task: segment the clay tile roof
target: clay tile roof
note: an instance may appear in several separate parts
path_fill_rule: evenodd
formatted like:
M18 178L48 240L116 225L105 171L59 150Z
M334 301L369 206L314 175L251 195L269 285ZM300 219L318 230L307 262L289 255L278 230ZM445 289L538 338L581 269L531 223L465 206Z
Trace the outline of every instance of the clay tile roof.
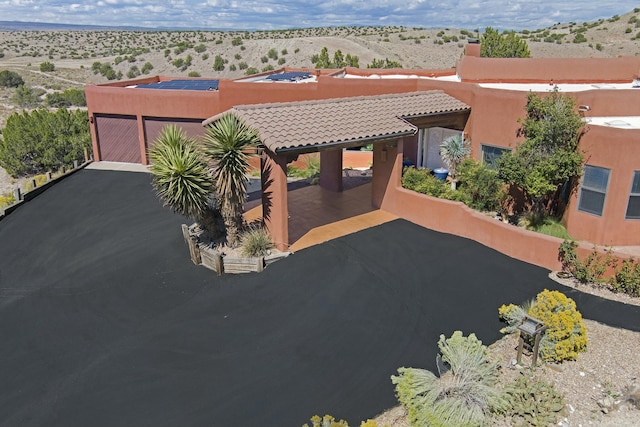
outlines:
M204 125L217 121L223 114L230 113L243 121L250 127L256 129L263 145L273 152L298 148L311 148L328 144L336 144L367 140L384 139L413 134L417 131L416 127L404 119L468 110L469 106L439 90L420 92L330 99L309 101L235 106L226 112L212 117L204 121Z

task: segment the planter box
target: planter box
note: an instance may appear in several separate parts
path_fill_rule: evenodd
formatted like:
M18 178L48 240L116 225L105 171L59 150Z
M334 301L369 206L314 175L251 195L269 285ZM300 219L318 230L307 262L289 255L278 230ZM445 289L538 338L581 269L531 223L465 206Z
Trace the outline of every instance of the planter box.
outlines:
M259 272L263 271L264 267L264 257L238 257L224 256L223 259L223 268L225 273L240 273Z

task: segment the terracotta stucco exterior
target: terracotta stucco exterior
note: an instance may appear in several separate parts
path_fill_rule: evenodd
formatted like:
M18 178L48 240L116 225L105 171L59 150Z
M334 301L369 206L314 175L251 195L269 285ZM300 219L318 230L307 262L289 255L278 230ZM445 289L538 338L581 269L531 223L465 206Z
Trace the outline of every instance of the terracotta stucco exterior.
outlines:
M471 106L471 114L462 118L446 117L441 124L427 123L422 126L441 126L462 130L472 143L472 157L480 159L483 145L513 149L518 142L518 119L524 116L527 91L482 87L479 83L541 83L546 86L542 93L561 83L629 83L640 74L640 57L624 57L609 59L491 59L478 57L475 45L453 70L373 70L353 69L321 71L313 83L272 83L220 80L217 91L202 91L134 89L125 86L170 79L158 77L105 85L87 85L86 90L95 159L100 161L101 155L94 117L102 115L134 116L138 122L138 148L142 164L147 164L147 150L150 143L144 129L145 120L152 118L205 119L239 105L297 101L412 92L438 89ZM587 164L611 169L611 173L602 217L577 210L579 192L572 195L564 218L570 234L575 238L603 245L640 245L640 220L624 220L633 173L640 170L640 129L618 129L588 124L579 148L585 151ZM399 187L403 158L416 159L417 139L413 136L391 141L379 141L374 144L372 205L433 228L452 232L451 224L464 228L455 233L511 251L529 251L523 257L546 266L557 265L557 260L542 258L557 255L557 244L551 255L537 255L544 248L527 243L529 249L515 248L514 238L507 238L494 222L476 218L459 204L421 202ZM284 157L266 151L262 159L262 170L270 173L264 184L265 194L271 197L269 208L271 216L266 222L279 247L286 248L289 243L286 227L286 165L296 157ZM590 106L584 114L586 118L600 116L640 116L640 89L619 90L594 87L590 90L567 92L580 105ZM324 187L340 191L338 172L344 166L342 156L328 151L322 155L323 170L321 180ZM401 74L412 78L342 78L344 73L364 77L374 74L391 77ZM458 79L437 79L456 74Z

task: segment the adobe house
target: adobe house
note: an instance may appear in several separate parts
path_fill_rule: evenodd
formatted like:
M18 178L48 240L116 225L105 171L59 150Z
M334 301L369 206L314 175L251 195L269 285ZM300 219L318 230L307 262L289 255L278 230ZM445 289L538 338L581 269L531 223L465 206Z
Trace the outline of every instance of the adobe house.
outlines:
M280 248L287 246L285 172L287 163L301 153L320 151L322 166L321 186L340 192L341 152L343 148L374 143L374 168L372 204L400 216L410 217L413 206L402 203L398 195L402 160L405 156L419 167L435 168L441 165L437 147L444 137L459 131L472 141L472 158L491 164L506 150L512 150L517 144L518 117L524 117L527 94L531 91L543 94L558 86L561 93L574 97L585 119L586 132L580 146L586 153L585 172L577 192L570 197L564 219L569 232L574 238L604 245L640 245L640 90L637 80L640 70L640 57L560 59L501 59L479 58L479 44L470 44L454 70L379 70L347 68L339 70L300 70L284 69L236 80L176 79L161 76L102 85L86 85L86 93L95 159L148 164L147 150L164 124L177 123L193 136L204 134L203 123L208 123L227 110L258 129L265 148L261 163L270 200L263 201L271 217L266 222ZM437 92L445 108L403 110L400 104L414 96L428 106Z

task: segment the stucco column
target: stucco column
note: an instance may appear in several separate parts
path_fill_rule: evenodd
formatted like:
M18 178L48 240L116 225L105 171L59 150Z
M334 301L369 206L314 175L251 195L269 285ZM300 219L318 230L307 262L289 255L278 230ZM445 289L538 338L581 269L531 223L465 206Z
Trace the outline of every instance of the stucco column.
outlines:
M277 249L285 252L289 248L288 233L288 203L287 180L286 172L287 166L287 160L285 155L278 155L267 150L262 154L261 163L262 202L264 223L270 234Z
M343 159L342 154L342 149L336 149L334 150L320 151L320 162L321 166L320 171L320 186L325 189L336 192L340 192L343 190L342 173L342 163Z
M402 170L402 144L403 138L393 141L387 141L374 144L373 159L372 196L372 205L377 208L383 208L385 204L390 203L394 195L394 189L400 186Z
M147 145L145 139L144 120L142 115L138 114L136 117L137 119L137 123L138 133L141 161L142 165L147 165L149 164L147 156Z

